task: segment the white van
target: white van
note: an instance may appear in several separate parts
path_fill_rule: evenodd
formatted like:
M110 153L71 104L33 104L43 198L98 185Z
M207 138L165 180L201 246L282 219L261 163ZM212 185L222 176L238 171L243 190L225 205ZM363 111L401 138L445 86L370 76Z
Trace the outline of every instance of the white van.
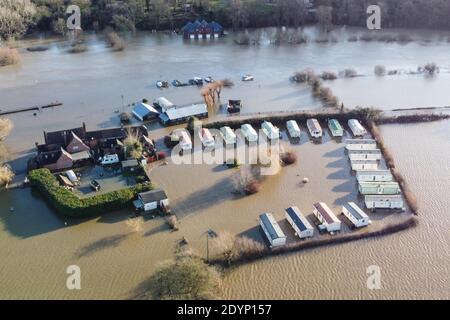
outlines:
M102 158L101 163L103 165L109 165L119 163L119 158L117 154L109 154L111 155L106 155Z

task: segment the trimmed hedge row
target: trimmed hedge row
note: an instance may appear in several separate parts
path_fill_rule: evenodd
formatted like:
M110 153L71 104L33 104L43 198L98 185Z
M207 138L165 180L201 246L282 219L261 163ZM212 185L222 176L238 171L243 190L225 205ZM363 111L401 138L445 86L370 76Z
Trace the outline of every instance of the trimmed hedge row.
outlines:
M37 169L32 171L28 175L31 185L39 191L60 214L71 217L80 218L103 214L109 212L123 209L129 206L138 193L148 191L153 189L152 184L148 183L138 184L132 187L94 196L86 198L80 198L70 191L60 186L55 176L47 169Z

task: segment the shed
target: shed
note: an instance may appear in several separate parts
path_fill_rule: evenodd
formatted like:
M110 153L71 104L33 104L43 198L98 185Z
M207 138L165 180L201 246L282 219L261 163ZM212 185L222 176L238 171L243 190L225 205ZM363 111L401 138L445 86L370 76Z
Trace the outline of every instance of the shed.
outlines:
M364 199L366 207L373 210L378 209L400 209L404 210L404 204L403 197L400 195L366 195Z
M167 111L159 115L160 122L164 125L178 124L179 123L188 122L189 118L194 116L198 118L204 118L208 117L208 110L206 104L203 103L199 104L194 104L189 106L169 108Z
M155 108L158 108L162 111L160 112L165 112L170 109L175 107L177 106L164 97L159 97L159 98L154 100L153 104Z
M313 213L322 225L327 231L331 233L331 232L340 231L341 227L341 222L326 204L322 202L317 203L313 204Z
M286 237L285 235L271 213L265 213L260 215L260 225L263 231L266 236L272 247L282 246L286 244Z
M356 177L359 183L360 182L388 182L393 181L393 177L391 171L389 170L360 170L356 171Z
M143 121L158 117L159 113L155 108L143 102L136 103L132 111L133 114L138 120Z
M153 190L141 193L138 194L138 200L134 202L136 208L141 210L148 211L167 208L169 204L169 200L164 190L160 189Z
M328 126L333 137L342 137L344 132L343 128L342 127L337 119L330 119L328 122Z
M129 160L125 160L121 162L121 164L123 172L129 172L127 173L133 172L137 169L139 168L139 162L135 159L131 159Z
M357 205L353 202L349 202L342 207L342 212L352 223L355 227L360 228L366 226L370 224L370 220L366 213Z
M313 228L306 218L302 213L299 208L294 206L295 207L290 207L285 210L285 216L287 220L294 230L297 236L302 239L312 237L314 232Z
M399 194L401 193L401 189L398 183L396 182L360 182L359 185L358 189L361 194L366 195L394 195Z
M365 129L358 120L354 119L350 119L349 121L348 119L348 125L354 136L363 136L367 133Z
M300 128L298 124L295 120L288 120L286 124L288 132L292 139L293 138L300 138L301 134L301 132Z
M323 131L322 133L322 129L317 119L313 118L307 120L307 126L311 136L314 138L318 138L322 137Z

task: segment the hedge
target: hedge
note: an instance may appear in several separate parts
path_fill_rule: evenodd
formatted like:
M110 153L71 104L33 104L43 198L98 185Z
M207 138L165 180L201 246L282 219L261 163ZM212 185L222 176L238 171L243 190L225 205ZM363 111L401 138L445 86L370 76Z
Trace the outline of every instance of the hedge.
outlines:
M153 186L149 183L138 184L132 187L119 190L86 198L80 198L70 191L61 186L54 175L47 169L37 169L30 172L28 176L32 187L38 190L55 209L62 215L76 218L80 218L103 214L109 212L123 209L131 205L137 194L141 192L152 190Z

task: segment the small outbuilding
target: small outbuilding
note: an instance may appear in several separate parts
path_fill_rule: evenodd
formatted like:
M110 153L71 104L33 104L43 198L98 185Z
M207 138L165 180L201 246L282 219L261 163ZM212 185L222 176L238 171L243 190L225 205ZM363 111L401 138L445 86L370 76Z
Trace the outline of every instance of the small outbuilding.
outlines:
M121 162L122 170L125 173L132 173L139 169L139 162L135 159L128 159L130 160L125 160Z
M169 205L169 200L164 190L160 189L156 189L151 191L143 192L138 194L138 199L133 202L135 208L141 210L146 211L150 211L160 209L165 210Z
M159 116L159 112L153 107L143 102L140 102L134 105L132 112L133 114L138 120L143 121L149 120L151 119L155 119Z

